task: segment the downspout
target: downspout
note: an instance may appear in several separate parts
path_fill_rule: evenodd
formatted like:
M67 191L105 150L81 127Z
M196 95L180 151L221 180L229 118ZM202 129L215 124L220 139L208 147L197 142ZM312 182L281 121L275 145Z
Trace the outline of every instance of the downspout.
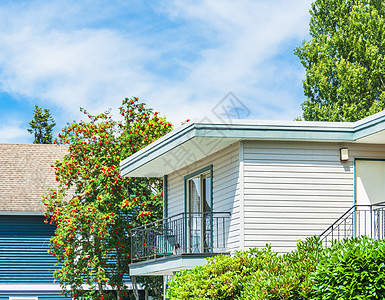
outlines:
M163 178L163 219L167 218L168 214L168 175L164 175ZM166 293L167 287L168 277L169 276L165 275L163 277L163 299L166 299Z
M239 185L240 217L240 250L245 250L245 216L244 205L245 207L244 198L244 145L243 141L240 141L239 148Z
M163 178L163 219L167 218L168 214L168 193L167 195L168 187L168 175L164 175Z

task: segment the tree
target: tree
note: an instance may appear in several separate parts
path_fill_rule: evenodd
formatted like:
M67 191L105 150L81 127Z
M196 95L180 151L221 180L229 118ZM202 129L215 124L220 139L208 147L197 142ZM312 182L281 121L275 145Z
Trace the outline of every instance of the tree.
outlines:
M34 113L33 115L33 119L29 122L31 129L27 129L30 134L34 134L34 144L52 144L53 140L52 132L53 128L56 124L53 118L50 113L49 109L43 109L35 105Z
M130 228L158 219L162 217L162 180L151 178L125 178L120 176L119 164L121 160L133 154L171 130L171 124L150 109L145 108L144 103L138 103L138 98L124 99L120 109L122 121L113 120L109 111L95 116L82 109L89 121L75 122L65 127L59 137L61 143L69 144L69 153L62 160L55 163L57 187L44 196L43 201L46 206L46 221L58 226L50 242L50 251L58 259L59 268L53 275L60 282L64 294L75 299L109 299L107 288L112 286L119 298L127 294L128 288L124 283L124 276L128 275L130 259Z
M306 69L306 78L303 83L305 94L307 98L302 105L303 113L303 119L315 121L355 121L385 109L385 2L381 0L315 0L311 7L310 33L311 39L295 50L295 54L299 57L301 62Z

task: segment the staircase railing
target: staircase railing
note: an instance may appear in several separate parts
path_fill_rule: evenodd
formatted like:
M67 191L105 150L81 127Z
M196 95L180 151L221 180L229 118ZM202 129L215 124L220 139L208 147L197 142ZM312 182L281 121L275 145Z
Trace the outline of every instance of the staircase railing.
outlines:
M358 237L364 235L376 239L385 239L385 202L381 202L373 205L354 205L320 235L320 238L324 247L329 247L333 241L337 241L351 237Z

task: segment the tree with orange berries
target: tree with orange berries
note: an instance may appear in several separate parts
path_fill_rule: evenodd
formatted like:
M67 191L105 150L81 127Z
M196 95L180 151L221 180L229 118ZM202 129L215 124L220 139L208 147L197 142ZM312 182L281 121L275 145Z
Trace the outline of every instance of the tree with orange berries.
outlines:
M54 274L55 279L59 281L65 295L78 299L121 299L127 297L128 287L125 283L129 272L130 254L130 228L162 218L162 180L154 178L126 178L120 176L119 162L162 136L172 129L172 125L135 98L126 98L120 107L121 121L114 120L109 111L95 116L82 109L88 120L73 123L64 128L59 137L59 142L70 146L68 153L64 158L53 165L58 185L42 198L46 208L46 222L56 225L55 236L50 239L50 252L57 258L59 268ZM111 288L114 292L114 296L110 293Z

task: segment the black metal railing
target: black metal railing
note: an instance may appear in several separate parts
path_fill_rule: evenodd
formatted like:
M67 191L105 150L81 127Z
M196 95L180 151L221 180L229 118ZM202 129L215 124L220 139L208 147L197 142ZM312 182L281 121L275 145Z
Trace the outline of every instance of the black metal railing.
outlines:
M385 201L380 203L371 205L354 205L327 229L320 235L324 247L329 247L333 241L337 241L351 237L358 237L364 235L376 239L385 239Z
M131 261L136 262L170 255L202 253L219 253L226 252L227 239L230 222L230 213L226 212L214 212L210 213L183 213L132 229L131 234Z

